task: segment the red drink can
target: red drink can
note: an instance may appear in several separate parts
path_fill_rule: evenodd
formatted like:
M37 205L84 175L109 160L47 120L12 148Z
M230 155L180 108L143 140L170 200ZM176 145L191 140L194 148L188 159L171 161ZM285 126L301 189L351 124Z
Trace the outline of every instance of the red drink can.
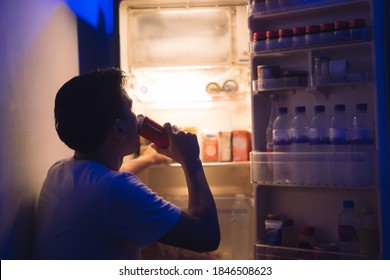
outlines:
M153 143L158 147L167 148L169 144L168 137L168 136L163 126L162 126L151 119L147 117L142 115L138 115L137 118L139 123L138 125L138 129L139 135L143 137Z

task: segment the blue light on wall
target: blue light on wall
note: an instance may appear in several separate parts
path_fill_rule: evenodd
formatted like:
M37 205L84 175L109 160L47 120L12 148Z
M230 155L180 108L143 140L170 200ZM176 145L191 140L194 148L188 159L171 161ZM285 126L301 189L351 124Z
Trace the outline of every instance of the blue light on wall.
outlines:
M100 21L105 23L105 30L107 34L112 34L114 27L114 21L113 0L66 0L66 2L69 7L77 16L85 21L92 26L97 28ZM99 17L104 17L103 19Z

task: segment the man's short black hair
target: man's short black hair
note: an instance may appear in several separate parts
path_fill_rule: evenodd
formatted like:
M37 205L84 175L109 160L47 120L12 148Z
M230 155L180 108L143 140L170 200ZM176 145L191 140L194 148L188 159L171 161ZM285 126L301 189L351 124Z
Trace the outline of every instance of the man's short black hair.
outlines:
M59 90L55 99L55 124L57 132L61 140L69 147L75 151L85 153L95 151L102 143L114 121L122 116L122 95L125 94L124 88L126 80L124 73L120 69L114 68L105 68L75 77L64 84Z

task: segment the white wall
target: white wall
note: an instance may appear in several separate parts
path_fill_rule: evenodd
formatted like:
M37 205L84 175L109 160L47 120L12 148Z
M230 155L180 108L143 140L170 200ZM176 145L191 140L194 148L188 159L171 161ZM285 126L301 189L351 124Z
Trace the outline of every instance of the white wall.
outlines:
M78 74L77 31L76 18L73 14L61 0L2 0L0 14L0 158L0 259L23 259L28 258L31 243L34 208L38 194L47 171L51 164L61 158L72 154L58 138L54 128L53 112L55 95L60 86L68 79Z

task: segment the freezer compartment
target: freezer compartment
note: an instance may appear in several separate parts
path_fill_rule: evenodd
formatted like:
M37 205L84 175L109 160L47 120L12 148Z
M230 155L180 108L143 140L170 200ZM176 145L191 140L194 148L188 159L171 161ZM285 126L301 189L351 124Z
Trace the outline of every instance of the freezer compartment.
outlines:
M141 259L158 259L156 260L168 259L230 259L234 258L232 250L232 245L234 241L232 238L232 208L234 201L234 197L215 197L221 233L221 240L219 248L216 251L204 253L199 253L162 244L158 243L143 248L141 254ZM254 243L254 239L253 199L247 196L246 199L251 209L249 217L250 224L249 233L250 233L248 245L248 259L253 259L253 254L251 254L251 249ZM181 207L182 209L186 209L188 204L188 200L186 196L176 196L174 197L165 197L170 201Z
M375 178L374 174L375 152L363 152L333 153L329 152L319 153L284 153L274 152L270 153L260 152L251 152L250 156L251 160L251 179L253 183L263 184L311 186L369 186L374 184Z
M255 253L255 259L260 260L299 260L297 259L306 260L352 260L367 259L368 256L356 254L350 254L333 251L328 251L316 249L312 250L288 247L272 246L260 244L256 244L254 249Z

